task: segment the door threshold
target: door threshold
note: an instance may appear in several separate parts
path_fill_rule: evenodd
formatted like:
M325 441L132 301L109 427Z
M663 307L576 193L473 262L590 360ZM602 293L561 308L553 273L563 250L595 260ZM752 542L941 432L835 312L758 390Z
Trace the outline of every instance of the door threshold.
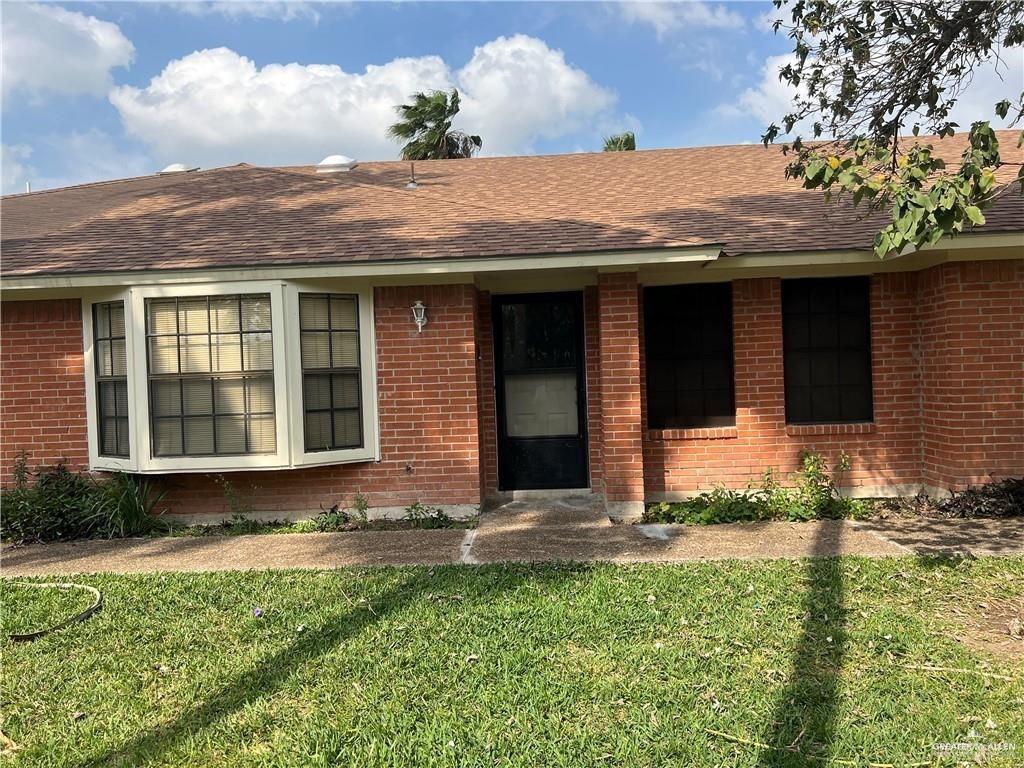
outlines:
M556 488L554 489L524 489L498 492L500 495L513 501L526 500L549 499L556 499L572 497L589 496L593 494L592 488L576 488L570 489Z

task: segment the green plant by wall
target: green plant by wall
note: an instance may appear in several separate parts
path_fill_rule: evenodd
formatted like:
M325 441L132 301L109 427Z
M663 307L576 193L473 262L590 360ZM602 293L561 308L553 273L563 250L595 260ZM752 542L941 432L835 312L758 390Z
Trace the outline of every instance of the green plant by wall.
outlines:
M353 520L359 524L366 524L368 517L369 503L367 499L361 492L357 492L353 497L352 501L351 514Z
M124 473L115 473L107 480L98 484L91 512L87 519L92 534L110 538L142 535L164 526L159 518L163 510L156 509L165 496L167 491L148 478Z
M12 487L4 491L0 499L2 510L2 534L4 539L16 542L65 540L92 536L119 537L148 533L161 524L154 512L165 494L151 480L124 473L113 473L99 480L71 471L63 464L40 468L35 473L35 482L31 484L26 455L22 454L15 461Z
M213 475L213 481L221 488L231 519L238 519L245 518L254 511L254 499L259 487L252 485L248 493L243 495L234 484L223 474Z
M424 505L418 501L405 508L405 514L402 520L410 524L412 528L433 529L446 528L451 526L452 520L441 508L437 507Z
M88 534L89 527L87 521L94 502L95 486L82 475L70 471L63 463L36 471L34 484L30 483L26 457L24 453L15 460L14 485L3 492L1 499L3 535L5 539L17 542L36 541L49 541L82 537Z
M784 487L780 485L772 468L766 469L760 487L748 486L744 491L717 487L682 502L662 502L650 505L645 514L645 522L701 524L771 520L804 521L814 519L831 519L860 516L869 510L867 503L842 497L823 457L815 452L806 452L801 455L801 468L793 477L794 487ZM843 452L836 467L836 473L847 472L850 467L849 457Z

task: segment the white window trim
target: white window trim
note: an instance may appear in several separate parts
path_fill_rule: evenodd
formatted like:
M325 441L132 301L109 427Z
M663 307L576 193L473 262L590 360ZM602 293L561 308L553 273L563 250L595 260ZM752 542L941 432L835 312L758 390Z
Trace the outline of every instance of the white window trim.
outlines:
M287 283L279 281L235 281L199 284L137 286L125 290L89 292L82 300L87 426L90 469L135 472L146 474L270 470L380 460L373 291L364 281L340 286L334 281ZM145 300L149 298L243 294L270 293L277 449L274 454L190 457L156 457L152 456L148 369L145 328ZM359 448L306 453L304 449L304 422L299 331L298 292L347 293L359 296L360 350L363 446ZM99 451L95 367L93 355L93 304L114 301L125 301L129 412L129 459L101 455Z
M293 429L291 450L294 465L309 466L379 460L378 435L375 334L374 327L373 292L371 288L363 286L340 287L334 283L312 282L295 282L287 284L285 291L285 306L292 325L288 337L295 342L288 345L287 371L290 392L294 394L288 402ZM303 379L299 323L299 293L336 294L356 295L358 299L360 346L360 387L363 446L359 448L306 452L304 433Z
M86 408L89 467L95 470L138 472L137 458L139 454L135 425L137 417L132 405L136 402L135 382L130 367L134 353L133 344L134 340L129 325L130 304L127 291L99 291L86 295L82 301L84 372L86 383ZM97 388L94 349L93 304L124 301L125 313L126 358L128 362L127 383L129 410L129 458L100 455L99 449L99 437Z

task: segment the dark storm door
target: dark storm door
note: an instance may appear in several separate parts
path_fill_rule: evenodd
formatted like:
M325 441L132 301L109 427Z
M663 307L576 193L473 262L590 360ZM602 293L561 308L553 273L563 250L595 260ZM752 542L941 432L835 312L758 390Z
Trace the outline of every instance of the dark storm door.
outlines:
M530 489L583 488L588 487L582 292L496 296L493 303L496 365L496 396L498 428L499 488L503 490Z

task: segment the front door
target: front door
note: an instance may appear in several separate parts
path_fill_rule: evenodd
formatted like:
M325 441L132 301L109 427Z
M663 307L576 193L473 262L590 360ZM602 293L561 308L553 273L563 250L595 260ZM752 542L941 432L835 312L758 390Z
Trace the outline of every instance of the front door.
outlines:
M571 488L588 487L582 292L562 293L496 296L493 303L495 339L499 469L500 490Z

